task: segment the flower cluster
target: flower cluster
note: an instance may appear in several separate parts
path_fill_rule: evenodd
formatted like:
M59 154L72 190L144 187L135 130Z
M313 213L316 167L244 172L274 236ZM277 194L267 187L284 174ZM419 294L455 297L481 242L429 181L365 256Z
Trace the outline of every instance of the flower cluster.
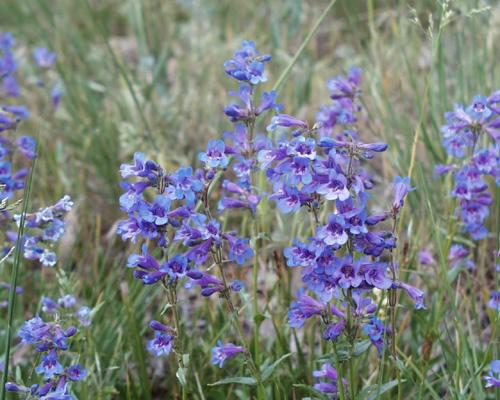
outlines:
M496 179L496 185L500 184L500 170L499 166L500 156L499 150L500 128L500 90L488 97L476 96L467 108L457 104L454 110L445 114L447 124L442 127L443 145L448 155L454 158L455 163L448 165L440 165L436 167L437 174L453 172L454 186L450 195L458 200L457 214L463 224L463 228L475 241L485 238L488 232L484 224L489 214L489 207L493 202L492 194L488 189L488 175ZM488 138L492 139L493 143L489 144Z
M0 79L1 85L0 98L5 96L14 97L19 96L20 91L20 87L16 77L17 64L13 52L13 47L15 40L12 34L8 32L0 32Z
M34 213L27 214L25 220L25 228L27 231L23 238L23 254L26 259L39 261L43 266L52 267L57 263L57 257L53 248L65 232L65 226L64 217L73 208L73 202L69 196L65 195L54 205L41 209ZM14 215L14 219L19 226L21 215ZM11 239L15 240L16 233L10 232Z
M410 295L417 309L424 308L423 293L419 289L398 280L397 263L392 260L392 251L397 245L394 228L397 217L408 193L413 190L408 178L396 177L393 183L394 200L386 212L370 213L367 204L369 197L368 191L373 187L373 180L363 167L363 162L386 150L388 145L381 143L364 143L359 141L357 132L352 129L356 118L346 117L360 110L355 99L359 92L360 70L352 68L347 78L337 77L329 83L334 106L340 112L344 110L346 116L325 127L319 122L311 128L307 122L285 114L277 114L268 130L286 129L291 130L290 139L281 134L275 146L260 151L258 156L260 164L273 186L274 191L269 197L276 202L278 209L284 213L293 213L306 208L314 217L313 236L306 242L295 240L292 246L285 248L284 253L288 267L301 267L303 284L318 300L302 292L292 304L288 315L291 327L300 327L311 316L320 316L325 325L323 339L336 340L343 333L350 337L346 326L353 326L353 321L347 322L348 316L357 324L362 322L364 331L380 353L383 347L383 338L390 335L390 329L375 317L376 306L370 296L374 289L387 290L403 289ZM386 220L393 220L392 230L374 230L375 226ZM345 128L335 136L331 136L333 126ZM322 223L322 216L326 216L326 223ZM386 262L386 251L391 261Z
M146 242L142 246L142 253L129 255L127 267L134 269L134 277L141 280L146 286L160 282L167 288L175 288L184 277L188 280L187 286L200 286L202 296L208 296L228 290L240 290L242 285L237 281L232 282L226 287L224 281L203 271L202 266L214 257L220 258L221 263L232 262L241 266L254 255L248 244L250 240L237 237L232 231L222 232L220 222L212 217L208 209L208 192L217 172L227 167L227 157L223 146L213 141L205 153L201 153L200 157L205 164L205 170L193 170L189 167L182 167L170 174L155 162L146 159L142 153L134 154L134 164L123 164L120 169L123 178L133 178L135 182L125 181L122 185L126 192L120 197L120 206L128 215L128 219L120 222L118 232L124 240L135 242L141 239L155 242L161 250L161 262L154 255L155 249L148 249ZM155 339L148 344L148 349L156 354L169 354L173 337L178 333L155 322ZM205 213L197 212L197 206L205 207ZM176 249L174 254L168 254L170 249Z
M6 391L29 394L30 398L43 399L59 399L70 400L75 398L70 394L70 383L83 380L87 375L87 371L79 364L74 364L71 359L69 349L78 332L78 325L84 327L90 325L90 309L84 306L79 308L76 298L71 295L66 295L55 301L47 297L42 298L42 310L50 315L55 315L54 320L50 322L44 321L41 317L37 316L25 322L21 327L18 334L22 344L31 345L35 347L36 352L40 354L41 362L35 367L35 372L42 376L43 384L33 384L30 388L10 381L6 385ZM67 324L62 323L67 320Z

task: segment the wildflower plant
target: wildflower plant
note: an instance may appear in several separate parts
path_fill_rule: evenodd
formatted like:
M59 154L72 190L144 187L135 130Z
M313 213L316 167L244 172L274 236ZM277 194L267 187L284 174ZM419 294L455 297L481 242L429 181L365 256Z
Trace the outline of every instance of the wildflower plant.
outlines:
M71 395L71 384L85 379L88 371L78 362L78 357L75 351L75 343L81 331L90 325L90 308L78 305L77 299L72 295L65 295L56 301L48 297L42 297L42 310L44 317L36 316L23 324L19 331L18 336L21 340L21 345L33 346L37 357L40 361L35 368L35 373L40 375L40 383L33 383L29 387L19 383L7 382L5 386L7 391L26 395L35 399L58 399L71 400L76 398Z
M347 77L339 76L328 83L332 104L321 109L314 124L281 112L282 106L277 104L275 91L265 92L256 100L257 85L266 81L264 66L272 57L258 53L253 42L245 42L223 66L227 74L239 82L238 92L229 93L237 99L223 110L233 125L233 130L224 134L224 140L212 140L199 156L202 168L181 167L171 173L139 152L134 155L134 163L121 165L124 192L120 198L120 208L129 215L117 228L123 239L142 243L142 253L130 255L127 266L134 269L133 276L147 285L160 284L166 288L168 302L172 309L173 327L156 321L150 322L156 336L146 346L157 357L176 353L179 366L178 377L186 394L183 380L188 370L182 342L182 323L179 318L177 292L183 287L200 287L202 296L219 295L227 304L231 321L240 341L236 344L219 342L212 350L212 362L222 368L228 360L242 354L253 377L243 379L257 385L257 398L265 398L264 380L273 372L260 368L258 303L259 203L264 198L270 199L283 214L299 213L304 209L313 216L310 239L304 243L296 239L284 251L288 267L301 269L304 287L289 309L290 327L299 328L310 318L318 317L323 327L323 341L333 344L337 370L327 365L314 376L335 379L335 383L319 382L315 387L326 394L343 396L344 381L337 344L347 351L351 397L356 396L353 367L354 349L359 343L361 333L365 334L381 354L392 336L392 354L395 359L395 309L400 289L406 291L419 309L424 308L423 292L399 279L398 268L393 252L397 245L396 230L398 216L407 195L414 189L407 178L395 177L393 184L393 203L382 212L374 213L367 207L375 180L364 167L365 162L388 149L385 143L365 143L360 140L356 125L361 108L360 95L361 69L352 68ZM238 308L230 293L240 291L242 283L238 281L229 282L226 271L230 265L245 266L253 259L254 355L250 352L239 318ZM236 230L229 230L225 214L235 210L247 211L253 222L252 240L240 237ZM381 291L388 298L390 323L379 319L380 309L377 303ZM256 121L267 111L274 112L265 134L257 132ZM218 184L222 188L216 216L212 209L212 197ZM390 227L376 230L385 221L391 222ZM218 269L218 276L213 274L212 267Z

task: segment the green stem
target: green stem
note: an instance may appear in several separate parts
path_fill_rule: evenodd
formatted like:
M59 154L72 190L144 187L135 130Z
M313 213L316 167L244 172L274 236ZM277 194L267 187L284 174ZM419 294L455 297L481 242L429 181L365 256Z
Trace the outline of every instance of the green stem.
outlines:
M220 273L224 288L222 294L226 302L231 315L231 321L238 335L240 342L244 349L244 355L247 363L253 375L257 382L257 396L259 400L265 400L265 392L260 373L248 349L248 346L246 342L244 333L239 322L238 311L232 300L222 264L222 257L219 248L213 256Z
M342 382L341 366L340 365L338 354L336 346L336 343L333 341L332 343L335 357L335 361L337 372L337 387L339 400L343 400L345 399L343 383Z
M175 352L177 356L178 364L179 368L182 369L183 373L186 374L186 369L184 364L183 355L183 336L178 309L177 297L177 293L175 285L166 285L164 282L164 285L167 290L169 298L169 302L172 304L173 310L173 316L174 324L176 332L176 337L174 343ZM187 388L181 381L181 394L183 400L187 400Z
M354 368L352 356L352 351L354 344L353 326L352 321L351 305L352 297L351 288L349 288L347 292L347 329L349 345L349 356L347 362L348 366L349 380L349 386L351 395L351 399L356 399L356 392L354 376Z

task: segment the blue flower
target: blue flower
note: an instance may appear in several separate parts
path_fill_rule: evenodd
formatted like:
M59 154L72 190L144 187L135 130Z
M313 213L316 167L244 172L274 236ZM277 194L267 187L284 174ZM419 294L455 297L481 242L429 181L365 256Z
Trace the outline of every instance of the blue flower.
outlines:
M225 153L225 143L221 140L210 140L207 146L207 151L199 153L199 160L206 165L207 168L220 168L225 169L229 162L229 160Z
M485 387L487 388L491 387L500 388L500 360L495 360L490 363L490 370L487 375L483 378L486 383Z
M233 343L222 344L221 341L218 341L216 346L211 349L212 353L212 365L218 365L221 369L226 361L233 358L239 354L244 352L243 347L234 345Z
M225 235L225 238L228 240L229 248L228 258L232 261L236 262L239 265L243 265L245 262L253 257L253 250L249 247L248 242L249 244L249 239L245 239L237 237L230 235Z
M57 354L55 350L51 350L46 356L42 356L42 360L40 364L36 367L35 371L39 374L43 374L44 379L51 379L55 375L61 374L64 370L63 366L58 362Z
M36 47L33 52L33 56L38 67L45 68L51 68L55 63L56 59L56 55L55 53L48 50L47 48L43 47Z
M70 367L66 370L66 371L68 378L73 381L78 381L82 380L87 376L87 372L85 368L84 368L80 365L74 365Z
M363 330L377 350L379 356L382 352L384 344L384 336L390 335L390 329L385 327L383 323L377 317L372 317L369 323L364 325Z
M189 268L187 260L185 256L179 255L177 254L171 258L160 267L160 271L165 272L173 279L179 279L185 276Z
M147 350L157 357L166 356L170 354L172 350L174 337L172 335L156 330L155 329L155 334L154 339L148 341L147 346Z
M326 309L326 305L307 295L302 295L293 301L288 312L288 318L290 326L294 328L298 328L304 325L306 319L316 316L322 315Z
M254 41L242 41L242 47L235 52L233 58L224 62L224 69L227 74L236 80L248 82L254 85L267 80L266 76L264 74L264 64L272 59L270 55L262 55L256 50Z
M345 229L345 220L342 215L336 214L330 214L327 225L322 227L318 229L317 237L321 240L327 245L332 245L341 246L345 244L348 240L348 236Z

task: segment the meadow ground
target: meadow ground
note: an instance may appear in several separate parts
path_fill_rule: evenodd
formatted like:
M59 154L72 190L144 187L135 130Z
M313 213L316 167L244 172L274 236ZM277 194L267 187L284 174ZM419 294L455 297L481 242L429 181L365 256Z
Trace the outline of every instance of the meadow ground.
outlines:
M292 68L280 83L278 97L288 114L313 122L320 106L328 101L327 80L357 66L362 69L362 110L359 127L363 141L388 143L387 151L370 162L375 181L373 200L379 210L392 201L391 183L395 176L411 176L412 191L399 217L397 258L401 276L425 292L426 310L415 310L410 300L401 295L396 315L397 338L395 356L366 348L369 341L360 341L353 376L343 376L355 382L357 398L406 399L500 399L500 389L485 389L484 379L491 361L499 358L498 311L487 306L492 291L499 289L495 254L498 250L498 189L491 180L493 199L486 225L490 234L477 242L461 231L454 211L457 201L450 196L454 180L434 175L435 165L451 162L442 144L441 126L446 123L444 115L456 103L469 104L476 94L489 95L500 88L500 4L494 1L336 1L293 65L294 56L330 2L291 0L261 1L148 0L138 1L45 0L33 1L3 0L0 5L0 31L14 33L19 61L19 73L30 78L37 75L31 63L31 50L44 45L57 54L57 63L47 74L47 80L60 82L64 94L55 110L45 92L27 78L17 102L30 108L30 116L17 131L36 137L39 144L28 210L53 204L66 193L74 199L74 208L66 217L66 233L57 246L58 262L54 268L41 268L36 262L20 261L17 283L24 288L13 312L14 336L23 322L39 312L43 294L55 298L70 293L93 309L92 321L71 349L89 372L86 379L70 387L77 399L181 399L176 357L153 357L144 346L153 333L148 324L151 319L171 318L164 287L145 287L126 266L128 256L141 248L116 235L118 220L126 218L117 201L122 193L119 165L131 162L134 152L141 151L171 172L183 165L199 166L198 153L232 127L222 109L234 100L227 93L237 87L224 72L223 64L245 39L254 40L259 51L274 56L266 68L268 80L264 90L270 90L290 64ZM252 266L233 269L230 274L244 281L245 289L235 295L251 354L264 368L280 358L263 390L236 380L226 385L209 385L226 378L249 375L243 362L229 361L222 369L211 363L211 349L219 339L236 342L225 308L216 296L202 298L196 289L178 291L185 354L189 354L187 381L189 399L260 398L278 399L323 398L311 386L316 382L311 372L332 359L332 348L322 341L319 323L311 321L298 330L288 326L287 311L300 284L300 271L285 266L282 251L295 237L306 240L311 233L308 213L280 214L271 200L259 205L258 238L248 213L237 213L224 221L261 246L253 265L258 265L258 291L253 292ZM33 352L13 336L9 379L29 385L37 379L34 368L40 362ZM453 243L468 248L475 268L452 267L448 254ZM5 352L8 309L0 309L0 355ZM15 263L8 260L0 264L0 281L9 282ZM387 298L379 294L380 318L387 317ZM435 260L426 264L418 254L427 249ZM255 130L265 132L270 117L258 122ZM261 173L257 186L270 191ZM254 324L260 324L260 337L255 340ZM345 398L353 395L350 386Z

